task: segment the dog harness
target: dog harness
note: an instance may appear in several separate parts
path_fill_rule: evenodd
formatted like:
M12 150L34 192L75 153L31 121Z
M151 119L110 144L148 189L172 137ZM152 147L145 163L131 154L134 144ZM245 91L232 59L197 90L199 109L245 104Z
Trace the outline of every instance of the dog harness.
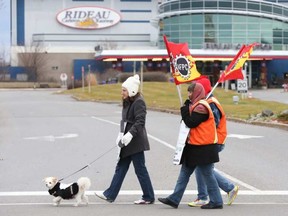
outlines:
M70 199L74 198L74 196L78 193L79 189L79 187L77 183L74 183L68 187L64 189L60 189L60 182L58 182L52 189L48 190L49 194L55 196L53 197L57 197L59 196L64 199Z

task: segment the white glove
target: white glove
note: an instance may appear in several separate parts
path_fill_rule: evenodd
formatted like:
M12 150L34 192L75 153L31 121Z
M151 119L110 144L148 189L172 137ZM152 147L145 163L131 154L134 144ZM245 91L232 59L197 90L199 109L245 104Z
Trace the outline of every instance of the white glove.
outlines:
M128 132L122 137L121 142L126 146L130 143L133 137L133 135L129 132Z
M123 133L119 132L117 137L116 140L116 145L118 145L121 140L122 136L123 138Z

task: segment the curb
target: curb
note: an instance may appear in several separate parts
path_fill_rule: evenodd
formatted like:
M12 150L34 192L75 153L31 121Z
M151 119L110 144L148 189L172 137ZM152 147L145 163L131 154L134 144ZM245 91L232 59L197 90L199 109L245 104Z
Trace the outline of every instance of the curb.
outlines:
M234 122L246 124L248 124L260 126L275 128L279 129L286 130L288 131L288 124L277 123L273 122L265 122L253 121L249 121L240 119L232 118L227 118L227 120Z
M235 118L227 117L227 121L235 122L238 123L254 125L267 127L280 129L288 131L288 124L276 123L268 122L250 121L239 119ZM164 109L156 108L149 108L149 110L157 111L162 112L170 113L171 114L175 114L179 115L180 113L180 111Z
M239 123L246 124L254 125L267 127L280 129L288 131L288 124L276 123L268 122L250 121L234 118L227 117L227 120L233 122ZM178 115L180 114L180 111L168 109L159 108L151 107L147 107L148 111L149 110L160 112L163 112L171 114ZM93 100L93 102L96 102L110 104L117 104L121 105L121 103L113 101L105 101ZM80 101L84 101L82 100L81 100L75 96L70 96L76 100ZM92 100L88 100L86 101L90 101Z

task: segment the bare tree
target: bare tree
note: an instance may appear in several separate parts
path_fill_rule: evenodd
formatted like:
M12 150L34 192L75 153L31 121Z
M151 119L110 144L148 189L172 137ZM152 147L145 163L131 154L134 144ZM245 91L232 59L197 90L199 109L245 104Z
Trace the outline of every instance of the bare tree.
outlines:
M20 49L22 49L18 54L19 65L23 66L26 70L26 72L28 76L28 80L36 82L38 82L45 71L47 67L48 58L46 54L45 47L40 43L42 42L33 42L32 41L31 46L24 46Z
M1 81L6 80L8 72L8 69L6 60L8 56L8 54L4 45L2 46L0 46L1 47L0 50L0 79Z
M7 77L8 73L8 64L7 60L9 59L8 47L3 40L2 42L1 40L0 51L0 80L2 81L10 78ZM7 6L7 2L4 2L4 0L0 0L0 13L4 13L4 8L5 10ZM3 37L4 33L1 33ZM2 41L2 39L4 38L0 37Z

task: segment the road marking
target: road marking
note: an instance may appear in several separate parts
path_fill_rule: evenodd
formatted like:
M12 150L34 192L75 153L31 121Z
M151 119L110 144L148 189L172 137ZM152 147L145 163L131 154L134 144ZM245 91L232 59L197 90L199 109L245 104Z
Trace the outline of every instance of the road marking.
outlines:
M252 190L241 190L241 187L237 195L257 196L261 195L262 196L273 196L277 195L288 196L288 191L266 190L250 191ZM17 191L13 192L0 192L0 197L11 197L40 196L52 196L47 192L49 191ZM122 195L126 196L141 195L144 193L140 190L121 190L119 193L120 197ZM169 195L173 193L173 190L154 190L155 195ZM184 194L185 195L197 195L199 191L195 190L186 190ZM86 195L90 196L94 196L96 192L101 192L103 191L86 191ZM225 195L228 194L223 191L221 191L221 195Z
M236 134L228 134L227 137L232 138L244 139L259 138L263 138L263 136L248 135Z
M91 118L104 122L119 126L121 125L118 123L117 123L104 119L93 116Z
M50 141L52 142L56 140L57 139L63 139L74 138L78 137L78 134L62 134L64 135L56 136L51 135L45 136L30 137L26 137L22 139L29 140L39 140Z
M223 176L227 178L228 179L229 179L237 184L238 184L255 192L260 192L260 190L242 181L240 181L240 180L233 177L215 168L215 170Z
M148 133L148 137L162 144L171 149L175 150L175 146L172 145L164 141L153 136L149 134Z
M239 202L235 203L234 201L233 206L238 205L279 205L288 205L288 203L286 202L280 203L282 202L253 202L249 203ZM0 206L33 206L40 205L53 206L52 203L46 202L48 203L0 203ZM136 205L132 202L122 201L118 201L112 204L115 205L131 205L135 206ZM94 205L111 205L111 203L109 203L100 201L98 202L89 202L89 206ZM69 201L64 203L64 202L59 205L61 206L71 206L76 202L69 202ZM160 202L156 201L153 205L164 205ZM183 202L182 201L179 205L187 206L187 203ZM84 204L80 204L81 207Z
M174 150L175 150L175 147L168 143L153 136L149 134L148 133L148 137L168 147ZM104 119L93 116L91 118L104 122L119 126L121 125L118 123L117 123Z
M240 185L253 191L254 192L261 192L260 190L242 181L227 174L219 170L215 169L216 170L228 179ZM172 145L150 134L148 134L148 137L175 151L175 146ZM230 137L232 137L242 139L257 138L261 138L262 136L243 135L239 134L231 134L227 136ZM93 116L92 117L92 118L97 120L115 125L120 126L120 124L104 119Z

